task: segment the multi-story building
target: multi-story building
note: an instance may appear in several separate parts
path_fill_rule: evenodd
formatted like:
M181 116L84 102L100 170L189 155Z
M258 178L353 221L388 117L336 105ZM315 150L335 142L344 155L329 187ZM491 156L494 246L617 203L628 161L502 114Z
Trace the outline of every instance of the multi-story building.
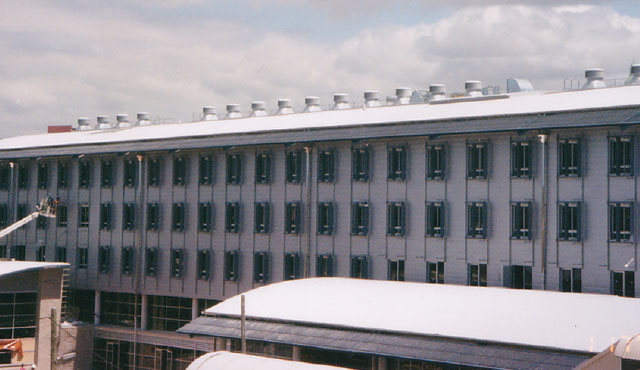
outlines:
M243 117L237 105L228 105L226 117L218 120L214 109L206 108L201 122L153 126L145 113L138 115L138 123L130 125L123 114L114 128L102 115L95 130L82 118L75 132L0 139L0 224L6 225L24 215L31 205L49 194L60 199L57 219L37 221L12 234L0 250L0 255L30 260L71 262L71 283L80 317L99 323L174 332L212 303L264 284L307 276L338 276L584 292L638 296L638 241L635 235L638 191L635 144L640 120L640 65L634 65L626 87L603 87L602 70L587 71L588 82L583 90L552 93L529 92L483 95L479 82L468 82L465 97L446 97L442 85L432 85L429 93L400 89L392 106L381 104L376 93L367 91L363 105L350 104L345 94L335 94L333 108L321 110L317 98L306 98L306 111L294 114L289 100L280 100L278 113L268 116L262 103L254 103L252 115ZM118 339L132 341L140 335L120 330ZM526 89L527 84L512 79L510 87Z

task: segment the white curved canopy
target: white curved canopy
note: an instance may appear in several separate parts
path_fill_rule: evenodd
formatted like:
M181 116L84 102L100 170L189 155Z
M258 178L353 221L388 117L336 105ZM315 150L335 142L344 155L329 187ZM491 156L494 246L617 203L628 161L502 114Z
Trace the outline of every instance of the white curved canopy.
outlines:
M243 354L219 351L205 354L199 357L187 367L187 370L339 370L341 369L346 370L346 368L322 365L276 359Z

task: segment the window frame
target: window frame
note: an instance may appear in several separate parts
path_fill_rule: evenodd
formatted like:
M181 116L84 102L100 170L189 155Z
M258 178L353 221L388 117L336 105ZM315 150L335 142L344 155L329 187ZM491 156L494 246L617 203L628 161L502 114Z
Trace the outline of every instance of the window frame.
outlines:
M270 256L269 252L263 251L254 252L253 265L253 283L262 283L264 284L269 282L269 270Z
M125 246L121 248L121 275L127 276L131 276L134 272L135 268L135 249L130 246Z
M427 201L425 204L425 236L437 238L444 238L446 230L445 227L446 223L445 219L446 215L445 202L443 201Z
M446 144L426 144L426 180L446 180L446 150L447 152Z
M271 152L260 152L255 154L255 184L269 184L271 180Z
M351 236L367 236L369 232L370 216L370 207L369 202L352 202L351 207Z
M173 174L173 178L172 182L174 186L185 186L187 182L188 166L188 157L183 155L173 155L173 168L172 172Z
M133 157L125 157L123 161L123 186L131 188L136 186L137 182L137 176L138 168L137 158Z
M387 148L387 180L396 181L405 181L407 178L408 167L407 165L408 157L407 153L409 148L405 145L399 145L397 146L391 146Z
M77 252L77 268L80 269L88 269L89 257L89 248L87 247L78 247Z
M240 256L238 250L228 250L224 252L224 280L227 281L238 282L240 275L239 266L240 268L239 261Z
M387 202L387 229L386 236L404 237L407 232L407 221L408 207L406 202L402 201L398 202Z
M518 140L514 141L511 141L511 157L510 155L511 169L510 174L512 178L524 178L529 179L533 177L533 142L530 140Z
M186 257L185 248L171 248L170 251L170 278L175 279L180 279L184 278L186 264L185 263Z
M303 150L299 149L294 149L286 151L285 158L285 178L287 183L296 184L302 183L304 175L303 164L302 157Z
M617 136L608 136L608 159L609 166L608 175L611 177L634 177L634 157L635 155L634 140L633 136L625 135L621 135Z
M46 260L46 246L44 245L38 245L36 249L36 255L35 260L39 262L45 262Z
M635 240L634 236L635 208L634 202L608 202L608 242L615 242L630 243ZM628 219L627 223L624 219Z
M196 263L197 273L197 280L209 280L211 273L211 254L210 250L206 249L198 249L197 252L197 259Z
M465 237L469 239L486 239L488 234L488 203L483 201L475 202L469 200L466 204L466 224L467 224Z
M320 254L316 256L316 277L334 277L334 254Z
M242 180L242 157L241 153L226 153L226 185L237 185L241 184Z
M583 143L581 138L559 138L557 142L558 152L558 177L582 177L582 161Z
M557 214L558 224L557 228L558 232L557 238L561 241L565 241L582 242L582 201L577 201L573 202L569 201L567 202L558 202L558 209Z
M83 228L88 228L90 224L90 209L88 204L86 203L82 203L78 205L78 227Z
M158 248L154 247L146 247L145 250L145 276L150 277L156 277L158 273L158 268L159 252Z
M111 247L103 245L98 247L98 272L105 274L109 273L111 265Z
M160 229L161 209L160 203L156 202L148 202L147 205L147 220L146 231L156 231Z
M101 162L101 172L100 183L102 188L112 188L114 180L114 164L112 159L102 159Z
M65 205L58 205L56 208L56 226L59 227L67 227L68 225L68 207Z
M175 202L172 206L172 231L177 232L181 232L185 231L186 227L186 212L187 214L186 205L184 202Z
M25 162L18 162L17 169L17 188L20 189L28 189L30 181L29 180L30 176L29 171L30 173L30 167L29 163Z
M135 229L136 219L136 204L132 202L123 202L123 207L122 230L128 230L130 231Z
M352 147L352 181L357 182L369 182L371 177L371 149L368 147Z
M487 264L483 264L477 263L479 264L467 264L467 286L473 286L484 287L488 286L487 281Z
M332 149L319 149L318 152L318 158L317 162L318 170L318 182L323 183L331 183L335 181L336 161L336 150Z
M444 261L436 261L432 262L426 262L426 282L434 284L444 284L445 280L444 281L445 273L445 266Z
M289 252L284 254L283 263L283 273L284 275L283 280L294 280L300 278L300 272L301 258L299 253L293 252Z
M37 188L41 190L45 190L48 188L49 178L49 164L46 162L40 161L37 165Z
M635 298L635 275L634 271L611 271L611 295L617 295L621 297L626 297ZM620 281L620 288L616 287L616 281Z
M524 202L512 201L510 204L510 213L511 217L510 230L511 230L510 237L513 240L533 240L533 232L532 228L533 224L533 202Z
M369 279L369 255L352 255L350 258L350 277L352 278Z
M148 186L153 187L159 187L161 184L161 159L158 157L151 157L148 162L148 176L147 174L148 182Z
M199 185L210 185L213 183L214 173L213 167L214 163L212 154L206 154L198 156L198 181Z
M334 202L319 202L317 208L317 235L333 235L335 227L335 221L336 207Z
M213 207L211 202L200 202L198 205L198 231L203 232L209 232L213 230Z
M91 160L87 159L78 159L78 189L88 189L91 185L92 171Z
M57 189L67 189L69 185L70 165L69 161L58 161L57 166Z
M466 144L467 152L467 179L488 179L488 142L469 142Z
M560 268L559 271L559 291L562 292L582 293L582 287L581 280L582 282L581 272L582 268L570 268L566 269Z
M296 201L285 203L285 213L284 228L285 234L294 235L299 235L302 231L302 213L301 202Z
M271 216L270 203L268 202L254 202L254 233L259 234L268 234L270 231L270 220Z
M111 230L112 226L112 222L113 206L111 203L100 203L100 222L99 229L102 230L107 231Z
M240 222L241 224L240 216L241 218L240 209L240 202L226 202L225 207L225 232L230 233L240 233Z
M390 259L388 261L387 268L388 272L387 276L387 280L392 281L405 281L405 259Z

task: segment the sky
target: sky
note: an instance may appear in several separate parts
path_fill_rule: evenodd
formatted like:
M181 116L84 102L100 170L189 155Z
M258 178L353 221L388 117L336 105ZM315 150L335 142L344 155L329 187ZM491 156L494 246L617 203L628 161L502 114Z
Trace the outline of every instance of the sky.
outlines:
M604 67L606 78L626 78L631 63L640 63L640 0L445 0L341 0L145 0L129 1L65 0L57 1L5 0L0 2L0 123L3 137L46 132L48 125L76 124L77 117L88 116L94 125L97 115L108 115L114 123L116 114L127 113L133 121L137 112L146 111L162 122L188 122L197 118L203 106L214 106L223 114L226 104L239 103L243 111L249 111L252 100L266 101L268 109L274 109L279 98L291 98L295 107L304 107L304 96L319 96L322 104L331 104L334 92L349 93L352 101L362 101L364 90L379 90L382 96L393 95L396 87L426 88L433 83L445 83L448 92L463 91L465 80L481 80L484 85L505 85L508 77L529 79L540 90L562 90L565 79L583 79L585 68Z

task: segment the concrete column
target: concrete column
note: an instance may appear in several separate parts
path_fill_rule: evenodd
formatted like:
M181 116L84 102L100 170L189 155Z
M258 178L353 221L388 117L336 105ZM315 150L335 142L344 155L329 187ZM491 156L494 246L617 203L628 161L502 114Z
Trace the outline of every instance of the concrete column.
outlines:
M94 312L95 312L94 319L94 324L96 325L100 325L101 307L100 303L101 301L101 292L97 290L95 291Z
M141 297L141 318L140 329L143 330L147 330L148 326L148 295L142 294Z
M387 370L387 358L385 357L378 357L378 363L377 370Z
M39 302L37 306L38 311L37 314L40 319L37 323L37 330L35 348L35 363L39 369L50 369L53 367L52 358L55 359L55 346L56 340L55 336L59 333L57 325L60 321L61 300L62 292L62 269L50 269L41 271L37 274L38 298ZM52 312L56 317L52 320ZM55 322L56 326L52 326Z
M198 303L198 298L192 298L192 320L197 318L199 316Z
M292 360L295 361L301 361L301 348L298 346L293 346L293 351Z

